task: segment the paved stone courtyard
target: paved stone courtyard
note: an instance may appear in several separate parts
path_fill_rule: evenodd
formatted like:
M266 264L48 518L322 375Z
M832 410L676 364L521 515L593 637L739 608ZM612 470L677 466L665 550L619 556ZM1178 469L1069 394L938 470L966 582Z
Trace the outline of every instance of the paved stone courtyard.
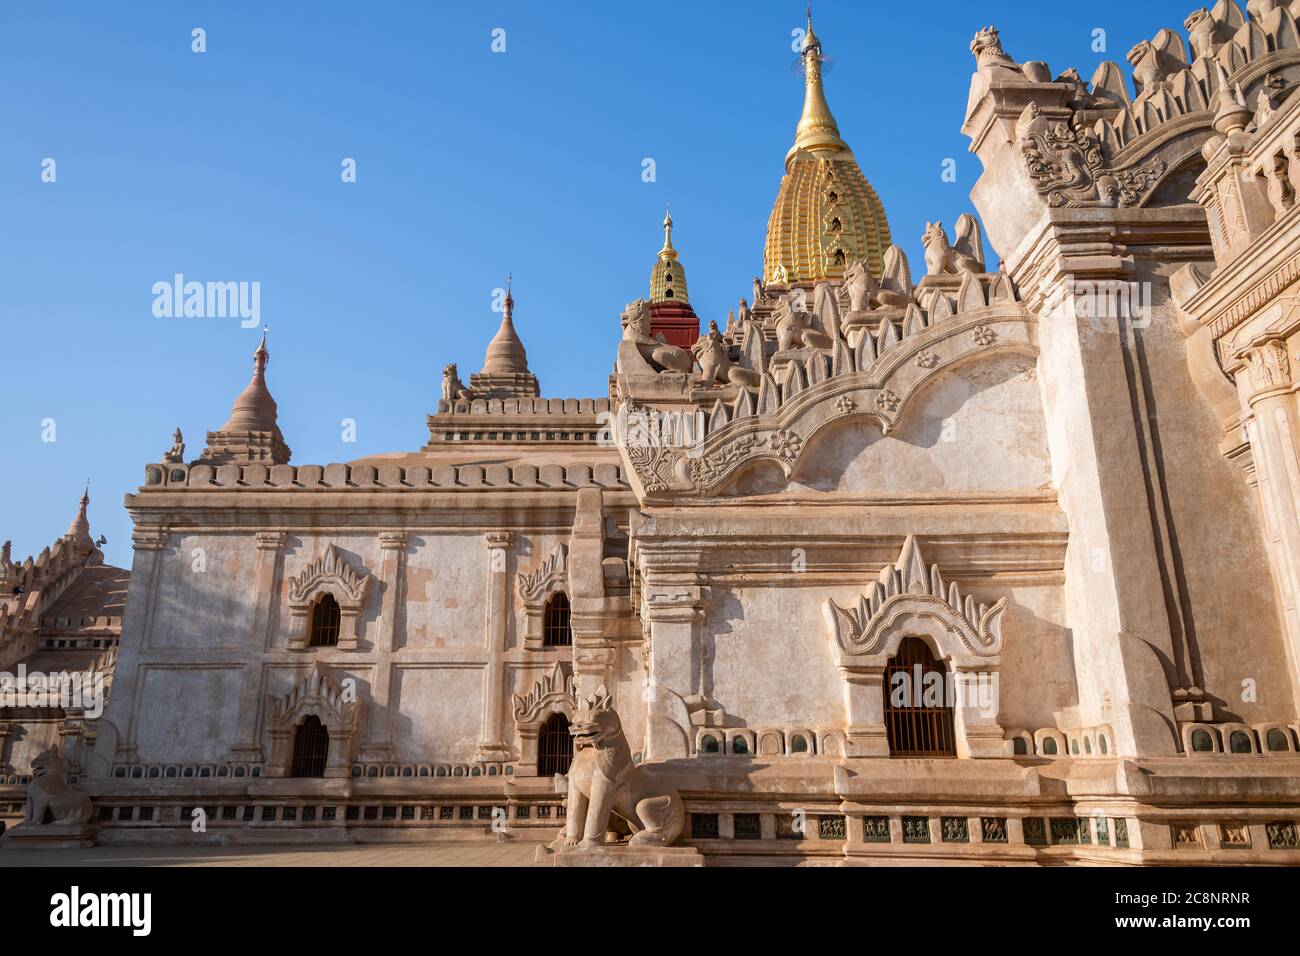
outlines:
M13 849L0 839L0 867L44 866L63 867L145 867L166 866L189 867L251 866L336 867L488 867L533 865L535 843L501 845L453 844L410 846L381 845L313 847L279 846L259 847L96 847L87 849L55 850Z

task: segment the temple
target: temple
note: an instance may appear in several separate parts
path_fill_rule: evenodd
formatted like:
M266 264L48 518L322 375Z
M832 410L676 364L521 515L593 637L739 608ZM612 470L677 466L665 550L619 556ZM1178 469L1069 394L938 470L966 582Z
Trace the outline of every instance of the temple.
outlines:
M266 336L255 351L253 378L198 458L188 459L180 436L127 498L135 547L124 616L82 516L41 559L0 563L0 670L56 652L115 650L106 713L90 722L73 709L0 710L0 806L20 807L34 752L61 738L74 785L93 799L95 843L517 840L552 843L587 790L572 761L618 719L645 802L623 822L718 865L753 863L1300 863L1300 413L1295 375L1300 334L1300 13L1279 2L1219 2L1128 52L1131 73L1105 62L1090 80L1010 55L992 26L977 33L963 130L983 169L957 222L911 223L925 250L914 271L831 111L811 16L802 46L805 98L788 155L768 157L777 191L756 276L732 315L700 327L667 214L662 248L609 326L619 338L607 392L588 398L544 398L521 337L545 335L544 308L507 289L498 330L467 385L448 363L423 447L337 463L295 463L278 425ZM604 822L588 809L585 843Z

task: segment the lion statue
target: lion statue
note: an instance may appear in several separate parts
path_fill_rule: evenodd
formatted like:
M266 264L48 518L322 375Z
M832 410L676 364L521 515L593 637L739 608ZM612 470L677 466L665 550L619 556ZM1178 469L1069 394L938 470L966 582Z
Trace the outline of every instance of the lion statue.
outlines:
M650 304L639 299L628 304L621 316L623 331L623 340L634 344L641 355L654 369L690 373L695 365L692 355L685 350L667 343L661 335L651 335Z
M30 825L41 825L47 822L60 825L84 825L91 820L93 810L91 798L71 788L65 780L62 756L57 747L52 747L37 755L32 761L32 781L29 786L25 820Z
M922 240L925 250L925 258L928 276L966 273L979 274L984 271L982 243L977 221L968 214L964 214L957 220L957 242L952 245L941 222L927 222Z
M758 374L738 366L731 362L721 333L716 322L711 320L706 333L699 338L692 348L692 352L701 369L701 385L706 388L725 382L733 384L757 386L761 382Z
M459 378L457 365L453 363L445 366L442 375L442 397L444 401L451 402L462 400L469 400L472 396L470 392Z
M833 340L811 323L809 314L803 310L803 303L792 294L779 304L774 314L778 344L778 351L806 348L827 349L832 348Z
M552 845L559 849L570 847L589 849L603 846L612 813L626 821L634 831L629 843L640 846L668 846L681 834L685 817L682 803L677 793L654 780L645 770L634 765L629 746L605 686L600 686L593 697L579 700L577 716L570 730L574 740L574 757L568 775L567 831Z

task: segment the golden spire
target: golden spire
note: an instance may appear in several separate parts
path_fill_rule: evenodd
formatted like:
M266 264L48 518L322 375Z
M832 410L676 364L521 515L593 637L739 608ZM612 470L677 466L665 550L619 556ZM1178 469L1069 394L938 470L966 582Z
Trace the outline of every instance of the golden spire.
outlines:
M848 151L847 145L840 137L837 125L826 100L821 75L821 49L820 42L813 29L810 5L807 12L807 32L802 44L802 57L805 75L805 99L801 116L797 126L795 141L786 158L787 169L796 152L801 149L812 151Z
M659 253L660 260L677 260L679 257L677 252L672 245L672 235L673 221L671 215L670 210L666 209L665 219L663 221L665 232L664 244Z

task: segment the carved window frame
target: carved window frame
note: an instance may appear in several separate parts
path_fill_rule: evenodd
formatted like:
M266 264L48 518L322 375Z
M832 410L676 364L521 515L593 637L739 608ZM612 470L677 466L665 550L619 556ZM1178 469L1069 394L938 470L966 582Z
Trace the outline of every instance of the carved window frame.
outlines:
M551 715L561 712L572 725L577 714L576 681L571 666L562 661L557 661L550 672L536 681L526 696L513 695L512 704L520 755L516 776L537 776L539 762L539 738L542 726Z
M523 646L526 651L564 651L570 649L564 646L544 646L545 635L544 631L546 607L553 594L563 591L570 602L570 629L572 633L572 592L568 570L568 546L560 542L548 557L533 572L517 574L518 591L525 615Z
M308 716L316 716L329 733L329 746L324 776L328 778L347 777L359 740L362 705L359 700L348 701L323 664L317 661L295 682L286 694L268 696L266 702L266 732L270 745L266 776L287 777L291 771L295 732Z
M288 605L290 612L290 626L287 645L290 650L306 651L319 649L310 646L310 631L312 611L319 598L328 591L340 608L340 623L337 649L354 652L359 646L358 622L364 606L366 594L372 575L367 572L357 572L345 559L341 550L331 543L320 557L308 563L301 573L288 579Z
M1004 596L991 605L979 604L969 595L963 597L956 582L946 585L937 565L927 566L914 536L907 536L896 563L886 566L859 602L846 608L829 599L825 609L842 676L847 686L845 747L850 755L889 756L889 748L884 723L885 669L905 638L917 637L926 643L937 660L943 663L957 684L958 698L953 714L957 758L1005 756L1009 748L996 714L990 717L962 703L969 684L999 680L1002 643L1001 619L1008 602Z

